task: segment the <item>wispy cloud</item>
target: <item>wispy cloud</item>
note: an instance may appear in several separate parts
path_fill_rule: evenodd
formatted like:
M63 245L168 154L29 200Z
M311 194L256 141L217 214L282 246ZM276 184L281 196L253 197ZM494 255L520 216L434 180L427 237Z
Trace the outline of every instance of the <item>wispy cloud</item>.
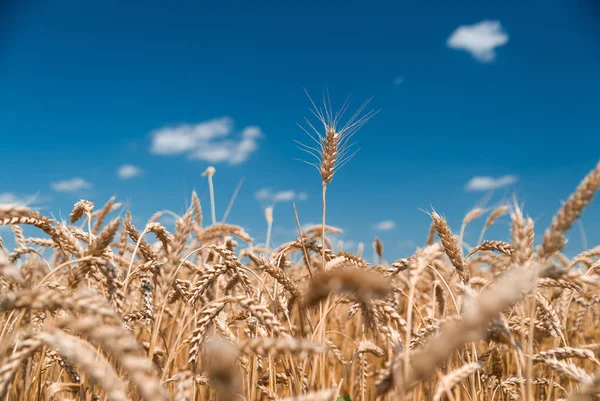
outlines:
M492 62L496 56L495 49L506 44L510 38L504 31L499 21L493 21L485 20L472 25L461 25L450 36L447 41L447 46L453 49L467 51L477 60L483 62Z
M466 190L471 191L482 191L491 190L511 185L517 182L518 178L513 175L506 175L496 178L488 176L476 176L471 179L466 185Z
M73 192L91 188L93 184L91 184L82 178L78 177L70 179L54 182L52 182L51 185L52 189L58 192Z
M234 121L227 116L195 124L185 124L160 128L152 133L151 153L159 155L186 155L190 158L202 160L212 163L226 162L233 165L240 164L246 161L251 154L258 149L258 140L264 136L259 127L253 126L246 127L240 132L234 131Z
M266 201L273 204L281 202L287 202L297 200L301 201L307 199L307 194L304 192L298 192L294 190L287 190L273 191L267 188L264 188L255 193L255 199Z
M396 223L394 221L390 220L386 220L378 223L374 225L374 229L378 231L388 231L392 230L396 227Z
M6 192L4 193L0 193L0 205L7 206L22 206L31 204L35 199L36 196L27 195L20 195L10 192Z
M405 81L403 77L395 77L393 83L395 85L400 85Z
M119 178L122 179L129 179L137 177L143 174L143 170L140 168L136 166L128 164L120 166L117 172Z

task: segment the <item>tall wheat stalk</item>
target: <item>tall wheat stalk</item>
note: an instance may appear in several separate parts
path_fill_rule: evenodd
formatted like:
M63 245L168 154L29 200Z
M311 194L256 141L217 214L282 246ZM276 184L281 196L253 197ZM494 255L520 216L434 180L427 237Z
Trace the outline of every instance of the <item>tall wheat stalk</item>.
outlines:
M300 126L309 137L315 142L316 146L310 146L297 141L296 142L301 150L316 158L316 162L304 161L318 170L322 180L322 205L321 238L322 245L321 254L322 271L324 271L326 262L325 255L326 249L325 234L327 207L327 201L326 194L328 185L332 180L336 172L352 159L358 150L352 150L354 143L350 142L353 136L377 111L372 110L362 114L371 99L364 102L346 122L342 127L338 128L350 104L350 96L348 96L339 110L334 113L332 107L328 91L324 90L322 94L322 107L317 106L306 90L305 91L312 105L311 112L323 126L324 134L315 128L313 124L305 117L307 128ZM321 341L324 341L324 325L321 325L320 336ZM324 319L322 306L320 304L320 322ZM321 364L321 376L324 376L323 358Z
M339 126L350 104L350 96L346 98L340 109L334 113L331 104L330 98L327 91L323 91L322 107L317 105L306 91L306 93L312 105L311 112L323 126L324 134L320 131L305 117L307 128L300 126L309 137L315 142L316 146L310 146L297 141L296 142L301 150L316 158L317 163L301 160L318 170L322 180L322 230L321 234L323 247L322 258L323 270L325 266L325 234L327 203L326 193L328 184L332 181L334 174L354 157L358 150L353 150L354 143L350 142L355 133L371 118L378 112L374 110L363 113L372 99L365 101L344 124L340 129Z

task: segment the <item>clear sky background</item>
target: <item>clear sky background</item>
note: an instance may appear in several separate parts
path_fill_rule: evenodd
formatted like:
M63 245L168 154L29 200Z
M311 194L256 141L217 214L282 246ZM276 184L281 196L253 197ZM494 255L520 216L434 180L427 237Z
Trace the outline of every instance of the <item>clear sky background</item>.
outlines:
M227 222L240 224L260 242L265 240L264 208L276 201L273 243L290 240L296 233L291 200L296 201L302 224L317 223L320 218L320 178L316 170L293 159L305 157L293 141L308 139L296 124L311 116L303 87L317 99L327 86L335 109L352 92L354 107L373 96L372 107L381 110L355 137L361 150L335 177L329 188L328 222L345 230L341 237L350 251L362 240L369 249L375 235L383 240L387 260L410 254L425 241L430 221L424 211L435 209L458 231L464 214L476 205L491 208L515 198L535 221L539 236L563 201L600 158L600 12L594 1L457 1L451 2L345 1L259 2L69 1L3 1L0 12L0 146L3 163L0 172L0 203L30 203L57 217L67 218L73 203L82 197L102 205L112 194L129 206L141 227L152 213L163 208L183 213L195 188L209 217L207 182L200 174L210 165L216 166L215 185L219 220L241 178L246 177ZM583 217L588 245L600 244L600 201L595 201ZM570 234L569 253L579 252L585 243L577 226ZM505 216L486 238L506 238L509 220ZM466 230L466 242L476 242L483 219Z

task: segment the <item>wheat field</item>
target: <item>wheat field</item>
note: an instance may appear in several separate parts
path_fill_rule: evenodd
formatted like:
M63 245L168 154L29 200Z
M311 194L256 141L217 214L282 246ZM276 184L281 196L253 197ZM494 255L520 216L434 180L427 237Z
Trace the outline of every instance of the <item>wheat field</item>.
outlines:
M173 234L160 222L165 212L156 213L144 226L135 227L130 214L113 197L101 207L83 199L74 205L69 222L56 220L23 206L0 206L0 224L11 227L17 247L0 251L0 401L65 400L161 401L218 400L447 400L451 401L502 400L595 400L600 393L600 291L600 245L569 259L562 254L566 233L592 199L600 184L600 163L583 179L544 231L516 205L505 205L490 211L475 208L465 216L461 229L453 232L442 215L432 211L430 233L415 253L390 264L369 264L360 254L333 249L329 236L339 230L326 224L326 189L340 166L352 157L345 147L349 138L375 113L362 114L363 107L339 129L339 116L314 108L324 130L315 132L317 167L322 185L323 223L301 231L298 219L298 236L274 249L257 247L241 226L216 222L211 197L212 224L206 223L199 197L193 192L189 210L177 219ZM467 251L458 232L475 219L485 219L484 231L503 215L511 218L509 241L484 240ZM40 237L26 237L21 226L32 226L40 230ZM209 168L205 174L212 190L215 169ZM544 233L541 243L534 244L534 232ZM376 239L375 250L381 256L384 245Z

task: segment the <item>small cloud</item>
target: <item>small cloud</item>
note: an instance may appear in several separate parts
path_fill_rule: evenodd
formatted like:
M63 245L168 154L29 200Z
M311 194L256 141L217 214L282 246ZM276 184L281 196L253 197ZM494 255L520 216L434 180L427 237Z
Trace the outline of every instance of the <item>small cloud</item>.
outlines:
M483 191L496 189L510 185L516 183L518 179L515 175L506 175L496 178L488 176L475 176L468 182L466 186L466 190L471 191Z
M143 170L140 168L136 166L128 164L120 166L117 172L119 178L122 179L128 179L133 178L139 176L143 174Z
M58 192L73 192L91 188L92 186L90 183L79 177L70 179L59 181L51 183L52 189Z
M456 50L463 50L468 52L477 60L483 62L491 62L496 58L495 49L506 44L510 37L505 33L499 21L493 21L486 20L472 25L461 25L450 36L447 41L447 46Z
M259 127L253 126L249 126L251 127L246 127L242 132L242 137L246 139L255 138L262 138L263 135Z
M392 230L396 227L396 223L394 221L390 220L386 220L378 223L374 225L374 229L378 231L388 231Z
M284 190L273 192L271 189L263 188L255 193L255 198L259 200L263 200L273 204L283 202L287 202L297 200L302 201L307 199L307 194L304 192L298 192L294 190Z
M0 193L0 205L5 206L23 206L31 204L35 197L36 196L21 196L14 193L8 192Z
M275 203L280 202L288 202L293 200L296 196L296 194L294 190L287 190L283 191L280 191L274 194L273 195L273 200Z
M404 82L404 78L400 77L396 77L393 82L394 85L399 85L403 83Z
M234 124L232 119L228 117L223 117L196 124L183 124L176 126L160 128L152 133L151 153L159 155L171 156L185 154L191 159L203 160L211 163L226 162L232 165L240 164L246 161L250 155L258 149L258 140L264 136L259 127L253 126L246 127L240 132L234 132Z
M271 191L268 189L264 188L262 189L261 189L255 193L255 198L259 200L265 200L271 197Z

